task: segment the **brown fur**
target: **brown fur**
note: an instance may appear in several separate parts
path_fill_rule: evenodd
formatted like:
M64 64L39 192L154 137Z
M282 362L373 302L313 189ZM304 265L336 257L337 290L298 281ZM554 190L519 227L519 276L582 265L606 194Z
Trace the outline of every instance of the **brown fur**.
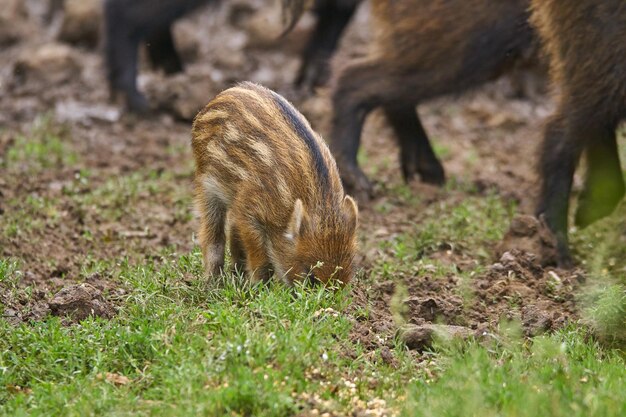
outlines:
M584 189L581 195L576 215L576 224L583 226L611 213L623 196L625 188L617 148L615 131L620 121L626 118L626 15L626 2L622 0L532 0L533 21L540 34L550 58L552 79L558 93L556 111L546 126L540 164L542 187L537 214L543 216L559 241L560 265L567 266L571 263L567 242L567 218L573 174L582 152L586 153L587 169Z
M419 174L424 181L437 184L443 183L445 179L443 168L435 156L415 109L416 104L442 95L458 93L498 77L533 48L534 34L528 23L528 0L372 0L372 14L374 29L370 55L351 61L337 73L332 95L334 111L331 147L339 165L344 184L360 198L367 199L372 186L359 168L356 159L363 122L367 114L376 107L382 106L400 142L403 175L407 181Z
M225 231L228 226L231 253L235 265L246 268L253 280L269 280L272 268L278 276L290 282L308 275L324 283L330 280L344 284L350 280L354 272L353 260L356 248L357 208L353 199L344 194L335 162L322 138L314 132L304 117L282 97L268 89L251 83L244 83L218 94L195 118L192 133L192 145L196 163L195 184L195 205L200 217L199 239L207 274L218 275L224 264Z

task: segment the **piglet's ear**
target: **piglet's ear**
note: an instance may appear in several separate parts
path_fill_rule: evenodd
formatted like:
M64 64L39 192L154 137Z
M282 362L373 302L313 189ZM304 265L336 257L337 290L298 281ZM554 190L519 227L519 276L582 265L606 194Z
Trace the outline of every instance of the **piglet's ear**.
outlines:
M299 198L295 202L293 210L284 236L293 241L300 233L304 214L303 203Z
M358 223L358 210L357 205L354 199L350 196L346 195L343 200L342 205L342 210L345 217L350 228L355 231L357 227Z

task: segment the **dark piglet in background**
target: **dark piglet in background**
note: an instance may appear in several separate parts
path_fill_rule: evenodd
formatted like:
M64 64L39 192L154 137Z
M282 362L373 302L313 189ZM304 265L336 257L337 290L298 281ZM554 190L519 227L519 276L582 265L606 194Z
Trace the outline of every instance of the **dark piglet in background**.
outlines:
M350 22L361 0L317 0L313 9L318 19L316 26L308 41L302 56L302 62L295 81L296 86L305 88L309 90L326 83L330 75L329 62L345 29Z
M172 33L172 24L179 18L203 5L218 1L216 0L161 0L156 2L151 0L106 0L104 4L104 11L106 44L105 48L109 85L113 96L118 92L124 93L129 110L140 113L149 110L149 103L137 88L138 56L138 48L141 42L148 42L148 55L153 66L162 69L167 73L174 73L182 71L182 62L175 48Z
M575 170L582 153L586 155L587 169L583 190L579 198L575 219L576 225L585 226L611 213L624 195L625 188L616 139L616 128L626 115L626 4L623 0L532 0L533 19L550 58L552 80L557 88L557 108L545 128L539 168L542 184L537 211L557 237L559 266L571 266L571 258L568 247L567 235L569 200Z
M110 88L113 96L118 92L124 93L128 109L139 114L149 110L149 103L137 87L138 59L138 47L143 41L147 44L148 56L154 69L162 69L167 75L183 71L183 64L176 49L172 33L172 26L175 21L190 12L206 4L219 2L219 0L162 0L158 1L146 0L106 0L104 7L105 12L106 60ZM355 10L359 0L318 0L314 10L318 17L318 22L303 53L302 62L296 81L297 85L311 88L325 82L328 75L327 60L332 54L343 31ZM302 13L304 6L299 10L294 9L290 1L284 1L285 12L292 12L289 30L293 27Z
M368 113L378 107L382 107L399 141L402 172L407 181L419 174L424 182L442 184L445 180L444 169L434 153L415 108L419 103L442 95L459 93L494 79L513 67L520 58L527 57L534 47L534 32L528 22L528 0L503 0L494 2L489 0L372 0L373 50L368 56L350 61L335 75L332 97L334 109L331 148L339 166L343 181L348 190L363 201L371 197L372 185L357 165L357 155L363 123Z

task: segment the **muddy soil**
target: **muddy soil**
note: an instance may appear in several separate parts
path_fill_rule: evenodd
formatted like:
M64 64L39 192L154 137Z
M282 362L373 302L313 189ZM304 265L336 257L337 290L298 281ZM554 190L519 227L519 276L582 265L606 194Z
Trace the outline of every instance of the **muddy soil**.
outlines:
M310 95L291 87L299 62L298 55L312 26L312 15L307 15L287 38L275 39L280 30L279 12L262 0L239 0L204 10L178 23L174 32L187 66L185 73L170 78L150 70L143 57L139 85L159 111L147 120L124 113L123 107L109 99L97 29L99 14L85 11L76 14L93 19L93 26L65 21L58 13L46 24L45 0L30 0L3 11L16 29L0 32L0 230L0 257L19 260L19 283L0 283L0 297L5 317L12 322L43 319L47 314L67 314L77 319L92 314L110 318L124 291L116 276L118 262L159 262L164 249L183 254L192 250L195 224L190 205L192 163L190 151L190 122L196 111L217 93L239 80L255 80L288 97L323 135L327 134L330 105L325 87ZM412 205L392 192L402 184L393 134L380 113L369 117L363 136L366 172L377 182L377 199L360 210L363 279L353 285L354 304L347 313L354 319L354 338L370 349L390 347L400 325L428 326L433 324L461 326L476 335L489 335L503 319L519 320L527 336L554 329L577 317L572 293L585 278L581 271L568 272L545 269L537 255L514 246L486 248L491 260L477 259L444 246L429 256L457 264L457 272L435 278L427 266L388 281L369 276L380 254L379 243L409 231L430 206L462 200L471 193L494 193L517 204L520 213L531 213L536 184L533 168L541 124L553 107L543 91L519 95L516 79L504 78L464 95L435 100L418 108L427 131L439 147L449 180L469 186L443 190L415 182L408 189L420 202ZM342 43L335 65L366 49L368 10L362 7ZM59 150L45 148L42 154L19 159L24 143L51 134L62 144ZM483 271L469 281L459 276L463 269L481 265ZM402 287L399 316L390 308ZM68 33L68 27L85 33L85 43L79 35ZM372 207L386 205L384 213Z

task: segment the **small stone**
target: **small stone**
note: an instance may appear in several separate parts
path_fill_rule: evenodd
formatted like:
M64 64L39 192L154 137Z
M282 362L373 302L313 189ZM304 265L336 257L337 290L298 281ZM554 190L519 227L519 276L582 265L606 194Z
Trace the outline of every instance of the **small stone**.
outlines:
M500 272L504 270L505 268L503 264L499 262L497 262L491 265L491 269L495 271L500 271Z
M171 113L177 118L183 120L192 120L196 115L216 93L215 87L206 74L180 74L172 77L158 77L148 84L147 89L148 94L156 104L159 109Z
M33 82L48 86L58 84L62 84L80 76L81 70L81 66L71 47L63 44L55 43L49 43L38 47L37 49L26 49L18 59L14 67L13 72L18 83L22 84Z
M513 218L511 221L509 232L513 234L519 236L532 236L537 233L539 227L539 223L537 219L533 216L527 215L520 215Z
M516 259L515 258L511 253L512 252L506 251L508 252L504 252L500 258L500 262L501 264L505 264L515 262Z
M383 347L380 352L381 357L384 363L391 366L395 366L396 365L396 361L393 354L389 348L387 347Z
M0 18L0 47L6 47L11 46L19 41L23 36L23 32L20 25L13 25L11 24L1 17Z
M255 48L274 48L280 45L278 39L283 30L283 24L278 14L274 14L263 11L258 11L248 19L245 20L242 24L248 36L248 47Z
M58 36L59 40L73 44L81 44L91 46L97 46L102 18L102 6L100 0L64 0L64 12L63 19Z
M26 35L26 26L24 20L26 16L26 12L23 0L3 0L0 9L0 47L5 47L13 45Z
M523 307L521 312L524 329L526 336L531 337L540 335L552 329L553 323L549 310L544 306L531 304Z
M110 105L87 102L82 102L71 100L59 100L55 106L55 111L58 121L80 123L84 125L88 125L93 121L101 121L113 123L119 120L121 116L120 110L116 107Z
M192 62L196 61L201 54L202 48L203 33L198 31L196 26L191 22L184 20L176 23L173 28L173 36L177 52L185 65ZM221 50L222 48L217 48Z
M460 326L431 324L425 324L421 325L407 325L397 330L396 337L405 344L410 349L419 351L423 351L433 346L434 341L438 339L449 340L466 340L473 336L474 332L469 328Z

